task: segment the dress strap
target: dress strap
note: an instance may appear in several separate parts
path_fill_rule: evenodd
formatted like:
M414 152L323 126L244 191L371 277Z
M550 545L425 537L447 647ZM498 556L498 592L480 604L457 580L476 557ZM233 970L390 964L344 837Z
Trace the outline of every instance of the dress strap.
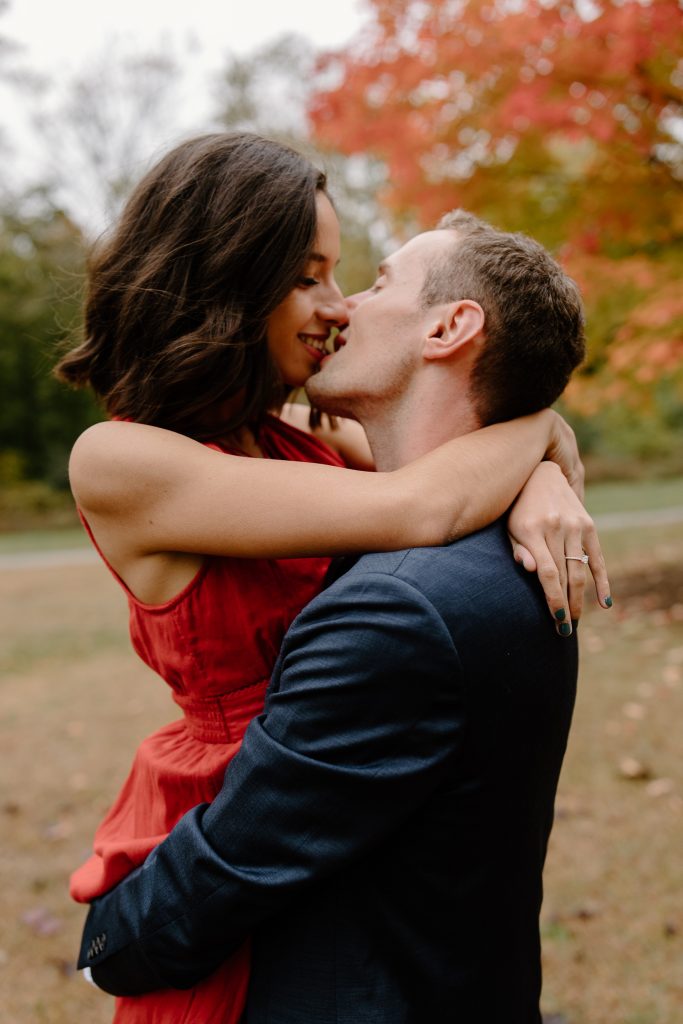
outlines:
M102 551L87 520L79 507L77 507L77 513L82 524L92 544L100 558L114 578L131 599L136 599L125 582L111 564Z

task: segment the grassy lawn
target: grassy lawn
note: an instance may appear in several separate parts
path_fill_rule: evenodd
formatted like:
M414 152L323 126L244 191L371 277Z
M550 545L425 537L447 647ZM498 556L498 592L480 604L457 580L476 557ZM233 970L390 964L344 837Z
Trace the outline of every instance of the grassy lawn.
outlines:
M605 513L635 511L678 506L683 506L683 477L659 480L611 482L588 485L586 489L586 505L592 515Z
M681 859L683 828L683 768L680 756L680 725L683 715L683 526L612 532L604 537L616 606L606 613L590 602L581 625L582 670L575 722L563 774L547 869L543 918L545 987L544 1009L571 1024L679 1024L683 1019ZM163 686L128 650L125 601L103 567L96 565L4 571L0 574L0 740L3 752L3 795L0 813L5 840L0 853L3 911L0 924L0 1018L14 1024L103 1024L111 1020L112 1000L86 985L72 969L84 910L70 903L65 889L69 873L87 854L94 828L125 776L135 747L144 735L178 715Z
M79 527L51 530L36 530L16 532L0 533L0 555L10 553L48 551L85 547L89 546L89 541L83 529Z

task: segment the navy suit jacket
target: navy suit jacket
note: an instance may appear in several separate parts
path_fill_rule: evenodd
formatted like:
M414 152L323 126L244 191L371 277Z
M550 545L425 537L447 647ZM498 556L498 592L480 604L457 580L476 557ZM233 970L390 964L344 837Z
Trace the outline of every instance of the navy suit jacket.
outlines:
M514 563L503 525L499 523L448 547L366 555L303 610L285 638L262 715L252 722L214 803L190 810L144 865L93 905L86 924L79 966L91 965L98 985L115 994L135 994L161 987L188 988L215 969L247 935L253 934L253 971L245 1020L251 1024L538 1024L541 980L539 926L543 865L553 817L553 804L575 697L577 658L575 638L558 638L536 580Z

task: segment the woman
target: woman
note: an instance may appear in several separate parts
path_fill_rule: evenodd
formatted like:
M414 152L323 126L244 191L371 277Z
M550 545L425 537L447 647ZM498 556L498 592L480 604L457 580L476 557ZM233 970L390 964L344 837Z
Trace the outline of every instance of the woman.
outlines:
M57 367L62 379L92 386L114 420L91 427L76 443L70 465L72 487L84 524L99 552L128 595L132 642L140 657L167 681L185 717L144 740L118 799L96 834L94 854L73 876L72 893L80 902L95 899L141 862L186 810L214 797L251 717L259 712L282 636L297 612L318 590L332 553L441 543L486 524L502 514L525 484L509 526L521 544L518 555L550 574L545 593L560 627L580 613L581 582L565 602L565 550L588 550L600 594L609 592L593 526L556 467L538 463L548 454L580 483L581 470L570 430L549 411L462 437L395 473L373 474L365 437L355 423L308 434L298 408L283 406L284 389L301 385L320 363L335 328L345 322L345 305L333 276L339 253L338 225L320 172L290 149L248 134L208 135L182 144L152 169L133 194L114 233L95 251L90 263L84 342ZM235 1022L241 1016L248 973L247 948L191 992L164 992L117 1002L116 1022ZM482 486L477 465L484 450L494 484ZM553 529L555 507L563 512L563 529Z

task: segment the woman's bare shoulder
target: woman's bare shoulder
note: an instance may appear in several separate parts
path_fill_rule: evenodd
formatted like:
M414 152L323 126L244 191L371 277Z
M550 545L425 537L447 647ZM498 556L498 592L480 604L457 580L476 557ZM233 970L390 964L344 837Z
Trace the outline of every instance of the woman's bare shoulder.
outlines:
M166 451L175 453L180 450L193 451L203 450L205 446L191 438L168 429L151 425L119 420L107 420L92 425L79 436L73 447L71 456L72 460L85 460L114 457L134 462Z
M81 434L74 444L69 461L69 476L72 490L79 505L92 511L114 511L122 504L128 504L139 497L142 492L163 479L169 480L182 466L184 460L206 451L205 447L192 439L168 430L150 425L115 420L96 423Z

